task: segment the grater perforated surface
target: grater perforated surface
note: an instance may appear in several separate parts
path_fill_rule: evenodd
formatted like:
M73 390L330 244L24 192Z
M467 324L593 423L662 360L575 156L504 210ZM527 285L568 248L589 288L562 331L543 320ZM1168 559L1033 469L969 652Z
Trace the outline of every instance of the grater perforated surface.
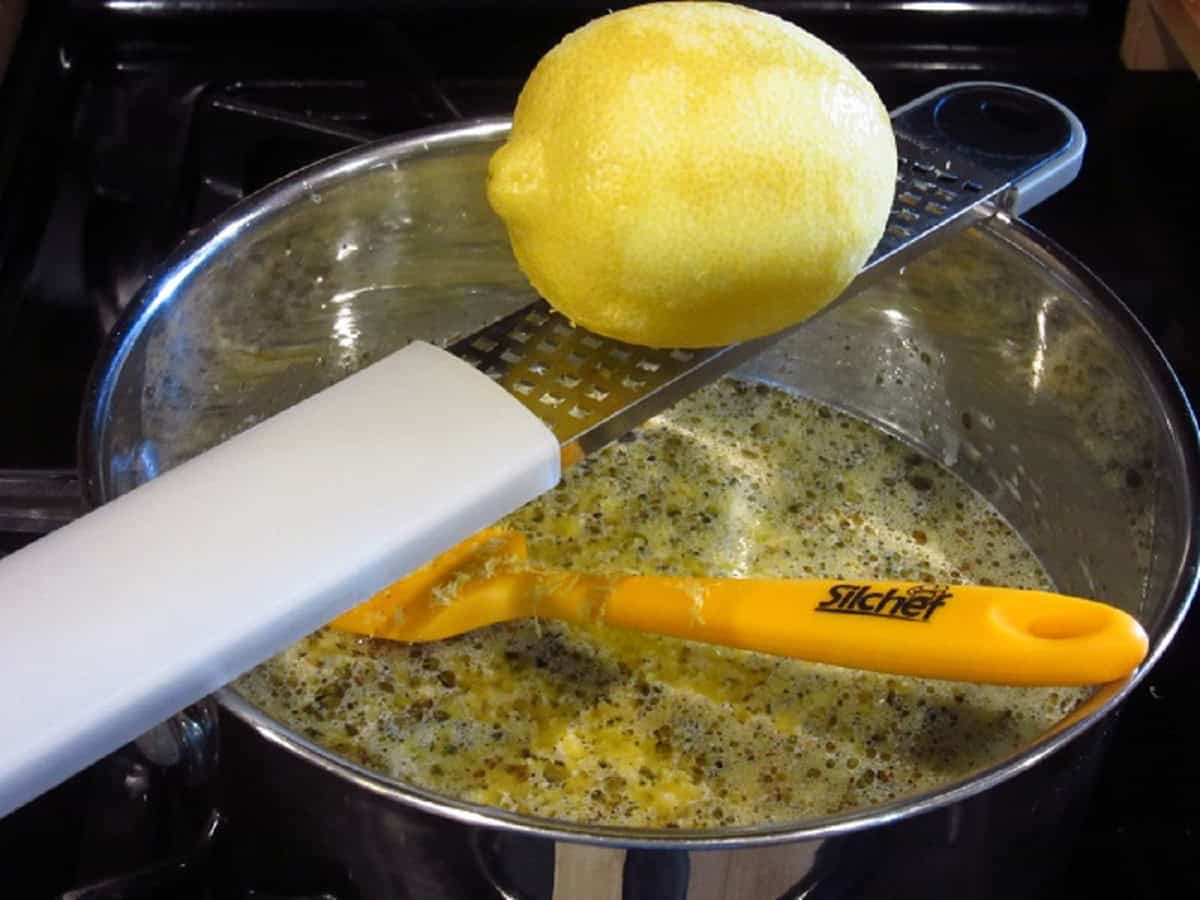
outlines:
M681 380L691 372L704 367L726 348L699 350L665 350L636 346L605 338L575 326L541 299L453 345L449 350L493 378L542 419L563 444L579 439L605 424L615 425L614 418ZM619 430L609 438L585 441L584 450L591 450L619 435Z
M787 331L751 342L701 350L672 350L641 347L598 336L569 322L542 299L453 344L448 350L493 378L542 419L565 447L574 443L585 453L600 448L688 393L713 380L783 337ZM941 149L927 146L897 133L898 161L896 196L885 233L864 268L843 297L865 288L875 279L895 271L913 256L925 251L946 236L995 211L989 202L1006 190L1012 179Z
M1009 185L1011 179L948 152L922 147L915 141L897 133L898 167L895 199L884 234L864 269L864 274L900 253L907 257L930 248L924 241L965 217L964 226L992 211L986 204Z

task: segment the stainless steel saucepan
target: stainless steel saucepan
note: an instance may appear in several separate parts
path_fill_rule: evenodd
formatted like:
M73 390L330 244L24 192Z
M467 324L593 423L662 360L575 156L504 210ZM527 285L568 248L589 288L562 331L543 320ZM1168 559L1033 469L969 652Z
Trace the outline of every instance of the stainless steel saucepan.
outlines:
M923 896L905 885L935 883L945 896L1019 896L1038 883L1055 856L1055 840L1079 812L1118 705L1167 647L1197 587L1196 504L1200 452L1195 421L1180 387L1153 343L1114 296L1082 266L1025 223L1001 214L979 224L744 364L739 376L779 385L860 417L941 461L994 504L1035 551L1061 591L1101 597L1137 615L1151 636L1151 657L1132 680L1107 687L1046 734L989 767L938 790L832 816L759 827L692 832L584 826L473 805L382 776L311 742L225 688L214 697L221 709L219 785L228 779L220 810L265 837L344 864L363 897L683 898ZM83 428L83 469L89 501L101 504L416 339L446 345L533 300L483 192L486 161L505 134L504 122L458 125L375 144L307 169L251 198L196 239L144 288L112 336L91 386ZM182 755L213 753L213 721L191 719L190 738ZM166 764L181 757L150 737L144 744Z

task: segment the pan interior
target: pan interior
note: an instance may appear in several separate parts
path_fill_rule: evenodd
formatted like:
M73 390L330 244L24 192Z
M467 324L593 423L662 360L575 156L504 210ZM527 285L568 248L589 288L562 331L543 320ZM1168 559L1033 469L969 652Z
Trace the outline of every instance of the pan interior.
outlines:
M1191 592L1195 432L1145 337L1134 331L1104 289L1021 223L995 223L966 232L911 265L901 275L839 305L738 371L740 381L772 386L864 422L943 465L1010 524L1060 591L1103 598L1140 616L1159 652ZM504 123L484 123L374 145L310 169L254 198L180 252L134 301L99 379L85 431L93 493L107 500L417 338L445 345L534 299L512 258L502 224L488 209L483 189L487 159L504 135ZM1063 726L1097 715L1119 692L1110 691L1023 742L1000 762L1010 772L1061 739ZM301 747L303 738L261 712L242 708L258 725ZM979 769L955 778L942 789L983 783ZM782 484L792 476L776 462L770 478ZM398 799L413 794L403 783L390 783ZM870 808L845 815L870 817Z

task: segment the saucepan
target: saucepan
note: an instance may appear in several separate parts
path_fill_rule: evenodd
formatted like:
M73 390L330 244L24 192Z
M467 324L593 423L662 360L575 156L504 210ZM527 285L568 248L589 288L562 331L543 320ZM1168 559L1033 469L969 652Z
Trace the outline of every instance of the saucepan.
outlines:
M1081 808L1120 704L1170 643L1197 586L1196 505L1200 452L1195 421L1182 390L1156 346L1115 296L1086 269L1028 224L999 212L835 308L742 366L735 377L782 388L862 420L940 462L991 503L1035 553L1061 592L1102 598L1138 616L1151 638L1150 656L1133 678L1104 687L1039 736L1005 756L938 788L822 817L701 831L603 826L540 818L464 801L398 780L330 750L249 702L235 684L217 692L211 705L176 720L172 730L188 734L182 754L159 735L143 740L145 751L167 764L190 754L213 761L214 806L262 840L256 849L336 861L362 897L678 898L926 896L932 882L947 896L1021 896L1044 878ZM416 339L446 345L534 299L483 192L487 159L507 134L506 120L451 125L366 146L303 170L254 196L191 241L144 287L112 335L92 380L81 430L81 465L89 503L102 504Z

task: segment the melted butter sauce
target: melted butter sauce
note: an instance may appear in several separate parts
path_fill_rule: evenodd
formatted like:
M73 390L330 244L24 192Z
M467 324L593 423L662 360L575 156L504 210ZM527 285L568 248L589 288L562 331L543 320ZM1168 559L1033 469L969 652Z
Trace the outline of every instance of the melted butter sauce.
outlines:
M526 813L590 823L699 828L791 821L877 804L953 781L1008 754L1049 728L1086 696L1085 690L1010 688L897 678L616 630L533 620L500 625L439 643L408 646L321 629L238 681L237 689L269 714L324 745L389 775L445 794ZM866 424L780 391L726 379L698 392L632 435L570 471L557 489L520 510L505 523L527 534L531 561L568 569L724 576L904 579L1051 588L1035 557L990 507L949 472Z

